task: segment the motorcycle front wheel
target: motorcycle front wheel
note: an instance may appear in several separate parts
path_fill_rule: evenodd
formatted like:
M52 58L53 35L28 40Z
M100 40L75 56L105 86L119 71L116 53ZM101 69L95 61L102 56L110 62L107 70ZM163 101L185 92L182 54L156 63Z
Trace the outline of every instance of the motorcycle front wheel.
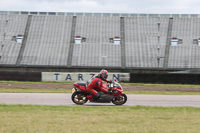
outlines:
M115 97L112 101L113 104L118 105L123 105L125 102L126 104L127 98L126 94L124 94L120 96L120 99L116 98Z
M73 93L71 97L72 100L75 104L82 105L88 101L87 97L85 93L86 92L79 91L77 91Z

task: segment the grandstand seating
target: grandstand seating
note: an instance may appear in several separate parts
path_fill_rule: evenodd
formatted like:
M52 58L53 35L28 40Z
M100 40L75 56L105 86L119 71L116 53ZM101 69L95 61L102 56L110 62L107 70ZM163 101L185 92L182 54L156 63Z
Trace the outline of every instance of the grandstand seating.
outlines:
M66 17L60 16L33 16L26 45L23 57L21 64L26 65L52 65L52 66L57 65L64 66L62 65L67 65L67 59L71 33L71 27L72 17L70 16L64 16Z
M12 41L13 36L17 36L19 34L24 34L27 21L28 16L26 15L6 15L2 14L4 15L0 15L0 55L1 57L0 64L15 64L18 56L21 45L21 44L18 43L14 41Z
M158 17L160 16L142 16L136 15L130 16L111 16L107 14L101 15L77 15L74 17L71 15L59 15L56 13L53 15L47 14L43 15L37 14L0 14L0 65L11 65L15 66L19 65L24 66L59 66L82 67L98 67L102 66L111 67L122 67L122 55L125 54L125 67L130 68L200 68L200 46L198 46L194 40L200 39L200 18L196 17L186 17L174 16L170 24L170 16ZM27 33L26 41L22 43L17 43L14 37L20 34L24 35ZM182 40L182 43L175 46L170 46L170 38L175 37ZM74 41L75 36L80 36L86 39L82 44L75 44ZM116 36L122 37L121 45L115 45L111 40ZM125 47L125 51L122 50L122 43ZM122 25L121 17L123 17L123 23ZM22 50L22 45L25 48ZM69 58L72 58L70 63Z
M126 53L126 61L127 67L163 67L163 59L159 61L159 66L158 65L157 57L164 57L164 55L167 37L168 24L169 20L168 18L148 17L126 17L125 19L125 23ZM160 27L159 29L158 23L160 23ZM160 36L160 39L158 39L158 36ZM159 42L157 41L160 40ZM159 52L158 50L159 47Z
M198 18L174 18L173 23L173 27L172 36L183 40L181 44L175 47L171 47L170 50L169 63L168 67L171 68L199 68L200 66L200 61L199 63L200 57L200 51L199 53L200 48L197 44L193 44L193 40L196 39L200 38L200 19Z
M109 42L109 38L113 38L116 36L120 36L120 18L118 17L109 17L89 16L77 16L77 22L75 31L75 35L79 35L86 38L86 42L83 42L82 45L75 45L74 48L72 64L74 66L113 66L120 67L121 65L121 50L120 45L113 45L115 44Z

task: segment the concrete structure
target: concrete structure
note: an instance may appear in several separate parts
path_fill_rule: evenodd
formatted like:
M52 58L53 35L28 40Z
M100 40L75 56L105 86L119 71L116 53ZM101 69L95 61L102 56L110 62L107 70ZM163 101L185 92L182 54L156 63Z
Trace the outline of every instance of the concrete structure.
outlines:
M27 67L48 67L87 68L106 68L131 69L135 68L142 69L191 69L195 68L199 69L200 65L200 49L199 45L200 31L200 19L198 14L134 14L102 13L72 13L50 12L4 12L0 11L0 66ZM171 40L175 36L177 39L177 46L171 46ZM17 35L23 35L23 39L17 41ZM81 37L81 40L76 40L77 35ZM75 45L75 41L79 41L80 44Z
M114 45L114 43L109 43L109 39L114 37L115 36L120 36L120 18L118 17L109 17L89 16L77 16L75 35L79 35L86 38L86 42L82 42L82 44L80 45L76 45L74 46L73 55L72 66L111 66L120 67L121 65L121 49L120 45Z
M10 64L14 65L16 63L18 56L22 43L17 43L16 38L16 36L20 34L23 35L25 32L26 25L28 17L27 15L8 15L2 14L4 15L0 15L0 49L1 57L0 64Z

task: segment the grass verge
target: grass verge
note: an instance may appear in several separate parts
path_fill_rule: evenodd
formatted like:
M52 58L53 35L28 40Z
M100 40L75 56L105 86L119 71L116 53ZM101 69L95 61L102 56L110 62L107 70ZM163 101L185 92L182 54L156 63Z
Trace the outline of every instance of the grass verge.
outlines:
M73 84L73 82L38 82L24 81L10 81L0 80L0 83L27 83L40 84Z
M200 88L200 85L186 84L156 84L142 83L121 83L122 87L123 85L134 86L151 86L166 87L180 87L195 88Z
M35 89L21 88L0 88L0 93L70 93L73 91L70 89Z
M71 93L71 89L34 89L18 88L0 88L0 93ZM147 94L162 95L200 95L200 92L186 92L170 91L124 91L125 94Z
M191 107L151 107L137 106L133 107L123 106L117 106L113 107L109 106L97 106L93 107L79 106L42 106L20 105L0 105L0 132L13 132L17 133L28 132L30 133L35 132L52 132L56 133L69 132L109 132L122 132L120 133L129 132L143 133L150 132L156 133L179 132L198 132L200 129L200 109Z
M200 88L200 85L186 84L158 84L142 83L120 83L123 87L123 85L138 86L151 86L166 87L185 87L196 88ZM6 81L0 80L0 83L29 83L42 84L40 83L45 84L73 84L73 82L37 82L21 81Z
M146 94L161 95L200 95L200 92L186 92L172 91L125 91L125 94Z

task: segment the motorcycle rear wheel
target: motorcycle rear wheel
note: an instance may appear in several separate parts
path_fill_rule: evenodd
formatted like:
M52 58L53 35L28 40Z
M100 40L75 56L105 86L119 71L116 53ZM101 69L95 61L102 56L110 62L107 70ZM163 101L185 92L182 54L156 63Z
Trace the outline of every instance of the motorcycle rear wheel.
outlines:
M127 98L126 94L124 94L120 96L120 99L116 98L115 97L112 101L113 104L118 105L123 105L125 102L126 104Z
M85 93L86 92L79 91L77 91L73 93L71 97L72 100L75 104L82 105L88 101L87 97Z

